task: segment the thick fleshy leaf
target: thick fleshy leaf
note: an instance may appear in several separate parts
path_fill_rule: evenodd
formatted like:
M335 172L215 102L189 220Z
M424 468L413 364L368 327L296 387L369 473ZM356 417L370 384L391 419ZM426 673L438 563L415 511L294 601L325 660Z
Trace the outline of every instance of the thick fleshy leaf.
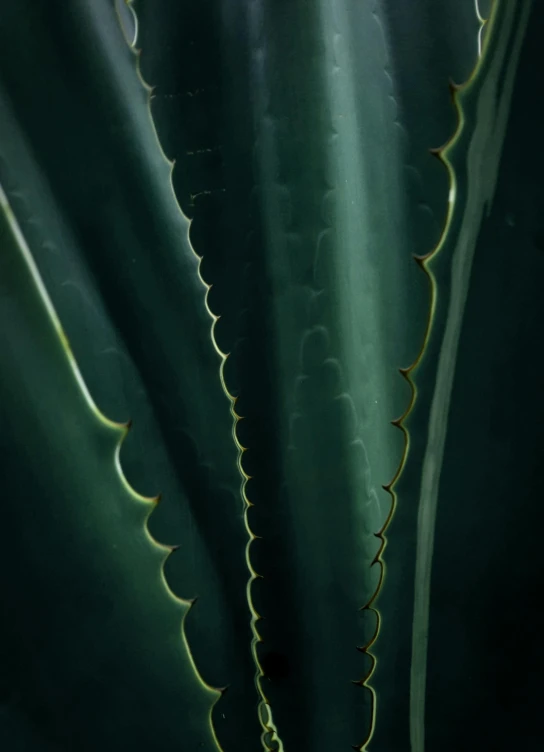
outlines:
M459 113L459 129L439 155L448 168L451 184L449 216L442 242L424 263L432 279L434 297L430 333L413 377L418 393L415 409L405 420L412 442L405 471L396 487L399 502L417 495L418 517L413 543L416 553L415 568L407 567L407 580L413 579L413 618L411 630L409 713L411 750L458 749L459 745L503 749L522 743L530 748L539 718L526 700L537 688L528 673L518 672L522 704L512 693L497 719L497 688L504 678L509 642L525 622L527 639L534 629L534 583L521 588L522 579L542 582L542 568L536 542L524 529L529 519L539 514L534 497L534 477L543 451L540 438L520 409L514 376L521 351L533 349L541 324L543 312L535 283L542 265L533 230L543 193L536 188L541 156L524 160L521 143L530 136L528 106L542 58L538 41L538 12L531 13L531 2L497 4L482 62L467 84L453 94ZM529 360L524 375L523 400L530 399L537 415L541 409L541 379ZM388 534L390 548L406 538L406 531L394 518ZM523 562L508 550L522 531L528 557ZM395 748L396 728L375 740ZM513 597L519 619L503 615ZM530 28L534 36L523 41ZM528 638L523 650L531 650Z
M2 460L2 544L0 548L3 610L1 652L2 710L0 714L0 740L4 749L43 750L145 748L165 750L183 746L188 737L210 752L217 748L210 726L211 706L220 694L205 686L196 673L182 633L182 622L190 607L173 596L165 584L162 568L169 550L151 540L145 524L155 501L137 495L127 484L119 468L118 450L127 428L107 421L97 410L86 389L70 349L4 193L0 191L0 349L3 357L0 384L0 452Z
M447 76L467 76L477 56L478 21L472 2L446 4L451 18L436 29L437 13L431 2L410 10L392 2L209 2L193 4L135 1L143 76L153 87L152 112L167 155L176 159L173 182L181 206L194 218L190 235L197 252L203 254L202 274L213 286L209 306L222 317L215 330L221 347L232 353L226 368L227 386L238 395L237 410L244 416L237 433L245 447L244 468L252 477L247 486L250 528L261 537L250 547L251 562L261 576L252 589L262 641L257 651L263 673L260 685L286 748L322 748L364 741L372 728L373 697L352 684L366 678L373 663L355 650L369 642L377 626L374 614L359 611L377 589L381 567L370 567L381 543L376 536L391 509L391 497L380 487L392 479L402 455L403 437L389 423L406 409L409 395L396 369L414 359L429 303L425 280L410 255L427 251L436 243L447 200L447 176L427 150L452 132L455 114L450 101ZM402 628L394 606L383 617L392 630L391 660L379 664L390 685L399 670L395 645ZM400 563L387 586L396 592L404 574ZM406 524L416 525L413 504ZM428 41L422 56L420 34Z
M150 506L130 491L112 460L122 430L105 422L87 397L71 405L74 383L53 379L61 353L75 375L68 351L39 344L45 326L25 295L15 295L23 327L1 330L21 358L0 365L7 430L3 438L8 496L26 503L6 507L14 535L5 548L8 601L18 606L4 626L5 705L0 724L10 748L66 749L123 746L209 748L254 752L262 732L265 748L328 751L350 745L373 752L538 745L536 702L519 699L541 694L516 657L517 685L508 677L500 697L502 647L518 633L537 662L535 593L542 580L539 556L534 491L540 459L539 378L531 353L539 335L540 210L538 131L526 128L540 67L537 13L526 0L498 1L490 24L491 0L327 0L75 1L40 5L24 0L2 7L0 83L0 181L67 333L91 395L107 416L135 421L119 456L129 482L142 493L163 492L163 501L148 523L157 540L182 545L166 565L165 578L178 596L198 599L191 609L167 592L161 573L161 552L144 529ZM27 615L44 608L50 593L59 605L56 625L66 617L74 647L68 655L48 630L46 643ZM390 495L386 490L405 456L404 434L389 424L410 404L410 388L397 371L414 360L424 340L425 348L408 375L416 383L416 405L402 422L409 435L409 455ZM79 610L79 576L100 629L92 646ZM102 478L121 485L120 514L110 526ZM156 602L160 644L154 664L145 657ZM447 80L466 81L485 39L489 47L466 87L450 92ZM106 741L108 724L133 712L138 716L127 737L119 721ZM6 275L3 305L10 308L18 284ZM105 588L122 595L112 624ZM141 704L129 711L123 704L131 681ZM422 272L411 259L439 245ZM108 546L118 527L124 544L121 559ZM84 740L94 703L106 710ZM449 139L459 113L459 130L435 159L428 150ZM25 666L32 677L14 698L9 692L15 676L22 687ZM10 561L24 548L30 564L16 571ZM17 602L22 582L35 599ZM204 683L230 686L221 698ZM94 655L96 673L80 686ZM83 524L74 509L95 510ZM98 698L97 685L109 680L108 693ZM520 606L504 613L516 592ZM42 423L43 409L60 417ZM121 699L112 693L121 672ZM527 561L511 553L523 544ZM154 723L141 729L147 709ZM514 245L524 264L511 260Z
M221 383L221 357L213 345L211 316L206 303L206 290L199 273L199 261L188 241L189 222L180 211L170 186L171 167L160 150L149 112L148 93L137 74L137 60L124 39L112 2L100 1L45 5L25 2L4 9L0 33L2 47L11 64L0 69L3 103L0 119L2 160L0 179L13 200L14 210L31 238L30 245L73 346L85 378L100 407L121 420L133 419L134 431L120 457L130 483L148 493L162 492L162 503L149 523L156 539L181 546L168 562L166 576L175 593L182 597L199 599L187 619L186 630L199 670L210 685L230 687L213 712L220 738L233 737L243 719L249 744L257 745L260 728L256 711L255 667L251 651L251 616L246 593L250 574L246 561L247 534L237 448L233 440L231 406Z

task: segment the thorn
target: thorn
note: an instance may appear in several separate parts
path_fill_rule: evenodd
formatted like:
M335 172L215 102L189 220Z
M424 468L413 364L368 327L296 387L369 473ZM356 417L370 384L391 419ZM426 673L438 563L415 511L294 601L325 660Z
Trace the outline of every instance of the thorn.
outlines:
M451 97L454 102L455 95L462 87L458 84L452 79L450 78L448 82L448 85Z
M133 424L133 421L134 420L130 419L123 424L121 425L124 425L126 431L128 432L132 428Z
M151 498L151 502L157 505L161 502L162 498L162 493L160 493L156 495L157 496Z
M190 605L190 609L192 609L197 602L198 600L198 596L196 596L196 597L188 599L187 600L187 601Z
M168 555L170 555L181 548L181 544L176 544L178 545L167 546L170 552Z
M441 154L443 150L444 147L438 147L436 148L429 148L429 153L433 156L437 158L441 161Z

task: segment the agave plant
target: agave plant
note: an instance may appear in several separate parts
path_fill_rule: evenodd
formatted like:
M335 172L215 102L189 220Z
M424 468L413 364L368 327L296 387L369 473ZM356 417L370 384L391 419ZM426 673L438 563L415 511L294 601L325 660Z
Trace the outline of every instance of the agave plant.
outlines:
M526 0L233 0L20 0L0 2L0 436L2 479L2 638L0 644L0 742L7 751L161 750L434 752L541 748L542 593L540 482L544 405L538 350L544 313L544 255L540 84L543 5Z

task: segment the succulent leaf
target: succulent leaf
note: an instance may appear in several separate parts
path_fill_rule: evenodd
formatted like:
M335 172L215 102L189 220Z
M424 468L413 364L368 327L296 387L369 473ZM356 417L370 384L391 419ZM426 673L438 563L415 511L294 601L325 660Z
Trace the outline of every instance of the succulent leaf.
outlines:
M529 0L200 0L73 0L69 3L0 2L0 380L0 433L4 498L3 591L6 610L0 633L0 745L16 750L200 749L233 752L354 749L375 752L539 748L538 673L542 619L536 606L542 582L537 494L542 452L541 378L536 355L542 320L542 159L535 93L543 60L539 35L544 9Z
M20 717L26 719L30 749L115 749L120 745L145 744L164 751L180 744L188 733L210 752L216 748L210 724L210 710L220 693L206 686L198 676L180 626L191 605L174 597L165 584L162 568L170 549L151 540L145 524L155 501L136 494L127 483L117 462L120 444L128 428L105 419L93 403L5 194L0 192L0 346L3 354L0 399L3 511L3 537L1 551L3 604L2 651L3 716L12 722L0 726L6 750L19 743Z
M542 209L542 152L536 147L527 159L526 143L537 144L542 112L534 106L535 73L543 66L539 34L544 18L540 3L498 3L488 29L488 47L477 73L454 96L460 115L459 131L439 154L450 170L453 190L447 231L437 251L424 262L434 279L436 294L431 335L414 379L420 397L408 422L409 433L426 437L422 453L410 453L410 462L419 464L419 506L412 656L411 709L412 749L458 749L470 732L470 746L507 749L520 743L531 749L540 735L535 666L513 670L512 635L534 661L539 662L542 618L535 608L535 595L543 580L537 532L540 513L535 494L542 453L541 424L541 374L539 365L521 354L532 352L541 333L542 307L538 280L542 272L542 258L537 239ZM398 498L414 490L401 476ZM448 635L455 635L455 660L452 666ZM520 361L525 363L522 389L517 381ZM516 539L524 552L521 557L510 550Z
M366 677L372 665L353 649L370 642L377 626L371 614L354 615L373 596L381 575L371 565L381 543L372 535L384 525L392 500L380 487L393 477L402 455L402 436L389 426L390 419L404 411L409 397L395 367L414 358L426 313L425 281L410 257L437 242L441 210L447 199L447 177L426 148L452 131L454 115L445 84L441 108L428 106L449 76L467 76L477 54L478 21L472 2L446 4L451 19L438 18L432 3L421 3L413 13L394 3L225 3L214 0L197 5L133 2L139 22L138 44L145 78L154 86L152 111L167 153L176 159L173 182L181 206L194 217L190 235L197 251L204 253L203 274L213 284L211 307L222 314L216 330L220 345L232 353L226 368L227 385L240 395L236 408L245 417L237 431L247 449L242 462L252 477L247 485L250 527L261 537L249 549L254 568L262 576L252 588L259 615L261 687L286 745L330 747L346 735L345 744L368 738L372 721L372 698L352 686ZM418 29L434 25L430 58L441 65L428 65L414 36L406 36L407 19ZM394 619L393 646L381 664L390 682L396 670L393 658L400 624ZM328 731L311 723L317 703L328 722ZM403 582L402 564L393 576ZM430 114L422 123L420 113L425 106ZM328 611L315 611L321 600ZM412 318L403 315L409 304Z
M194 660L210 685L230 687L215 711L215 723L225 720L237 730L240 717L259 734L251 641L251 616L246 593L250 573L246 561L247 533L236 446L232 439L233 416L221 380L222 357L213 346L213 320L206 303L207 289L199 274L199 261L188 240L189 222L180 211L170 184L171 166L161 152L149 113L149 93L138 77L135 54L126 44L112 3L104 0L46 7L24 2L11 9L1 29L3 49L11 55L12 65L1 72L6 109L2 111L2 163L0 179L8 192L22 193L24 201L13 205L27 223L35 223L32 251L45 277L92 394L110 414L134 420L134 440L120 456L130 482L152 494L162 491L162 503L150 523L155 538L181 546L168 563L167 578L175 593L184 598L199 598L186 623L189 641L198 634ZM46 174L46 194L33 180ZM82 300L89 319L78 316Z

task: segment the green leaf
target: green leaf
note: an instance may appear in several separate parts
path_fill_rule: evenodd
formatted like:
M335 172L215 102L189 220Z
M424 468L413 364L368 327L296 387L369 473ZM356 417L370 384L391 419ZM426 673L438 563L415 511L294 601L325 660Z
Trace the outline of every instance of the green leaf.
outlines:
M514 577L512 560L488 570L488 558L504 555L509 525L520 525L519 511L512 510L510 496L516 492L506 479L517 478L517 469L535 460L514 452L506 465L498 463L499 442L492 422L485 416L495 414L503 367L493 366L497 359L509 358L497 336L517 323L520 338L526 326L522 301L503 302L496 283L507 274L513 236L504 233L504 190L511 195L513 161L503 161L503 151L521 141L523 117L515 110L528 98L536 58L527 49L524 65L518 63L531 12L531 3L500 3L496 6L483 59L468 83L453 94L459 113L459 130L439 154L449 170L451 185L449 215L441 243L423 263L431 278L433 289L432 318L423 356L416 364L413 379L418 393L415 409L404 423L415 443L410 448L406 471L395 488L400 502L416 496L418 503L415 569L407 574L414 577L410 694L410 748L416 752L429 748L458 749L470 728L471 745L503 749L516 743L514 734L505 741L506 728L501 722L494 731L498 703L490 703L482 716L482 698L493 691L492 675L499 684L501 656L488 650L489 631L486 636L476 624L491 625L507 640L512 631L499 626L498 591L506 598L519 587L520 570ZM534 163L526 162L513 181L526 201L534 184ZM512 412L507 435L512 438L524 430L525 421ZM388 536L391 549L406 535L394 518ZM528 260L534 274L540 263L534 247ZM502 392L501 401L516 400L511 388ZM510 718L526 715L514 702ZM501 472L500 492L490 478ZM514 89L518 90L517 105L510 105ZM532 290L528 277L523 278L528 296ZM496 668L486 671L481 662L490 666L496 660ZM472 275L474 258L480 271Z
M134 431L120 457L130 483L150 494L162 493L162 503L149 524L156 539L181 546L168 563L166 577L176 595L197 601L185 625L199 671L210 685L230 687L213 713L220 738L236 737L243 718L251 744L258 743L259 725L256 710L255 667L251 651L251 615L246 592L250 574L245 557L248 541L237 448L232 438L233 415L221 381L222 357L212 345L213 318L206 305L206 286L199 275L199 261L188 240L189 223L179 210L170 183L171 166L161 152L149 113L149 94L137 75L137 59L124 40L112 2L101 0L43 7L24 2L6 10L0 31L3 48L13 62L0 73L4 105L0 122L3 155L0 178L8 193L23 196L13 207L23 223L33 226L31 248L68 334L90 390L103 410L123 420L133 419Z
M215 332L221 347L232 353L226 365L227 386L238 395L237 410L245 419L236 426L245 451L250 528L261 537L249 549L254 569L263 576L253 587L255 607L264 618L257 626L264 643L257 648L264 676L260 683L286 748L354 743L368 737L372 723L372 697L353 686L352 681L364 679L372 665L354 650L370 641L377 624L369 612L356 613L374 595L380 568L370 566L381 542L373 535L384 525L392 500L380 487L391 480L402 456L402 436L388 424L407 407L408 396L396 368L414 359L428 305L424 278L410 258L436 244L447 195L447 177L427 149L449 135L454 123L446 76L467 76L476 58L478 25L472 2L447 4L439 16L432 2L404 9L397 3L224 3L217 0L196 5L140 0L134 4L138 18L143 77L153 86L152 110L165 151L176 160L173 182L181 207L193 217L190 238L203 257L202 274L214 286L209 298L212 310L222 315ZM387 658L379 662L387 683L393 685L403 633L394 604L383 617L391 630ZM396 593L403 580L402 557L387 586ZM405 522L407 528L416 521L413 507ZM314 718L328 718L326 731ZM403 546L402 556L414 556Z
M253 752L261 743L268 749L438 750L538 746L537 682L526 668L538 655L539 520L534 491L541 462L541 394L535 347L540 333L541 207L539 126L530 126L541 63L537 9L522 0L497 2L490 24L491 2L467 0L328 0L76 1L43 6L25 0L2 8L0 86L0 182L7 196L0 296L6 365L0 372L0 411L6 499L5 592L14 619L3 622L0 731L10 749L81 749L176 746ZM135 422L120 450L124 429L105 420L95 404L110 418ZM145 526L152 505L130 488L163 500ZM181 545L161 572L167 550L160 542ZM48 296L67 332L78 366L71 355ZM483 41L489 46L470 76ZM460 90L446 85L471 78ZM509 648L517 634L523 650Z
M210 723L211 704L220 696L199 679L180 627L191 605L174 597L165 584L162 568L169 549L152 541L145 524L155 501L138 495L129 487L120 470L117 453L127 428L104 419L93 403L5 195L0 192L0 347L3 355L0 388L0 449L2 460L3 517L1 563L4 612L2 643L2 694L7 706L2 710L0 736L6 749L18 748L21 724L25 726L29 749L110 749L143 744L162 751L183 744L188 735L209 751L216 749Z

